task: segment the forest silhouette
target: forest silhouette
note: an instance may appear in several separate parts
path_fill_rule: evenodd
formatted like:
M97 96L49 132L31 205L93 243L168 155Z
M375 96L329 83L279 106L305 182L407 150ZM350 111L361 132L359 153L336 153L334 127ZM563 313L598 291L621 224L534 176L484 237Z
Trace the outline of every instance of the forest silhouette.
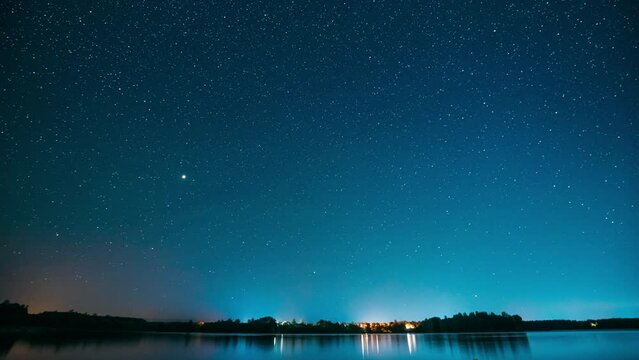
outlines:
M639 318L596 319L579 321L575 320L545 320L525 321L518 315L511 315L504 312L500 314L483 312L460 313L450 317L433 317L418 321L365 322L353 323L322 320L312 323L292 321L279 321L269 316L243 322L238 319L221 320L212 322L196 321L169 322L149 321L138 318L84 314L73 311L62 312L50 311L30 315L27 305L4 301L0 306L0 331L14 332L39 330L84 331L140 331L173 332L237 333L269 334L273 333L296 334L338 334L361 333L453 333L480 332L511 332L561 330L622 329L639 329Z

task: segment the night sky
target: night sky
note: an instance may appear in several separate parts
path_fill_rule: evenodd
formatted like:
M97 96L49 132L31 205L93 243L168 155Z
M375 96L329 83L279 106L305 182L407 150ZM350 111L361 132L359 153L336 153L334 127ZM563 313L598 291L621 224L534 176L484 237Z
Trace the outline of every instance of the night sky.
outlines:
M618 1L498 3L474 1L345 1L7 1L0 8L0 298L28 304L31 311L62 310L163 319L249 318L270 315L280 319L345 321L415 319L479 310L516 313L527 319L639 316L639 65L638 2Z

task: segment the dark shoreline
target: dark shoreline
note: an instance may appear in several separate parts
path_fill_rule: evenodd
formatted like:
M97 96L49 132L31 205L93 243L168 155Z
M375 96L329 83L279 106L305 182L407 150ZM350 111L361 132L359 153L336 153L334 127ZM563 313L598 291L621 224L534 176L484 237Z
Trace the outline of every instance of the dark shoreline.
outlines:
M397 324L403 324L407 322L383 323L384 325L377 328L364 328L358 325L348 323L344 324L336 323L333 329L319 327L317 324L276 325L272 328L260 330L245 323L240 323L247 327L241 331L222 331L222 328L209 328L207 324L214 327L224 322L206 323L202 325L191 322L169 323L147 322L144 326L131 328L112 326L107 327L89 326L43 325L38 326L26 325L10 325L0 326L0 336L14 336L23 337L50 335L55 336L74 336L81 335L86 336L152 334L201 334L224 335L344 335L371 334L482 334L517 333L553 331L604 331L627 330L639 330L639 319L635 318L625 319L599 319L594 321L599 326L595 327L591 326L593 321L572 321L561 320L539 321L523 321L521 325L516 328L499 330L491 329L461 329L457 331L422 331L418 328L409 330L391 331L390 329ZM339 331L346 328L348 331Z
M350 335L354 336L359 335L404 335L408 334L423 335L480 335L521 334L545 332L564 332L568 331L591 332L637 331L639 328L573 329L527 330L517 331L484 331L462 332L398 332L394 333L390 332L367 333L363 332L355 333L292 333L288 332L260 333L205 332L201 331L165 331L143 330L105 330L46 327L0 327L0 337L5 336L16 337L20 338L25 337L50 335L62 337L68 336L73 337L79 336L84 337L93 337L98 338L102 336L132 336L139 335L143 336L152 335L200 335L223 336L279 336L283 335L298 336L343 336Z
M418 321L364 322L336 322L321 320L314 323L278 321L272 317L265 317L244 322L230 319L211 322L199 321L165 322L149 321L138 318L83 314L72 311L66 312L45 312L31 315L28 311L28 306L7 302L0 303L0 334L60 334L129 333L134 332L157 333L202 333L225 334L351 334L374 333L495 333L564 330L624 330L639 329L639 318L619 318L582 320L537 320L527 321L516 315L482 312L460 313L450 317L434 317Z

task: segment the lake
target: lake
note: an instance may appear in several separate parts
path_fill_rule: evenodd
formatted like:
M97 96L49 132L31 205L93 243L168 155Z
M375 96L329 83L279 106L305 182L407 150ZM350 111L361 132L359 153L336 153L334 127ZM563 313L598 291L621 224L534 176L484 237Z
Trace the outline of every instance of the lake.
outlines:
M639 359L639 331L560 331L556 332L468 334L380 334L346 335L223 335L201 334L123 334L84 336L57 336L0 337L0 359L14 360L51 359L57 360L102 359L152 359L156 360L171 359L349 359L375 358L398 359L578 359Z

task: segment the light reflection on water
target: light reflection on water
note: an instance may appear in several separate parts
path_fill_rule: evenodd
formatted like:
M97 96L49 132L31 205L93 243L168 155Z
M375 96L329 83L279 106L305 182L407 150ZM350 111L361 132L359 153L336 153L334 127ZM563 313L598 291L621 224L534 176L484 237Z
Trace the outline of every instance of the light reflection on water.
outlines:
M387 352L395 352L405 343L409 356L416 352L416 335L414 334L397 335L385 334L362 334L360 337L360 341L361 355L364 357L374 354L378 355Z
M259 359L360 359L364 358L423 359L571 359L639 359L639 331L588 331L580 332L446 334L368 334L346 335L227 335L193 334L123 334L83 336L69 335L16 337L0 336L0 358L10 360L50 359L55 360L100 359Z

